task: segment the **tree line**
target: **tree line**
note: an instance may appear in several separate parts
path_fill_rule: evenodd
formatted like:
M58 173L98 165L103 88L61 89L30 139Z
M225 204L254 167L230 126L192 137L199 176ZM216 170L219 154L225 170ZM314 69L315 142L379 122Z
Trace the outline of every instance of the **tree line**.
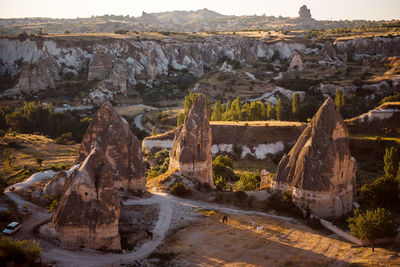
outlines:
M23 106L14 111L7 106L0 106L0 130L4 136L5 131L12 131L29 134L38 133L48 136L54 139L63 136L69 136L71 140L70 141L80 142L85 132L91 121L91 119L86 117L82 119L77 111L55 113L54 108L51 104L47 105L44 105L40 102L24 102Z

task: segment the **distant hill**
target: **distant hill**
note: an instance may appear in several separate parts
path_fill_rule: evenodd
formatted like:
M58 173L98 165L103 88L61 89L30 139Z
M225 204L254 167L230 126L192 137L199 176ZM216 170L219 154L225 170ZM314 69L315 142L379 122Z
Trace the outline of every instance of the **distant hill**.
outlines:
M24 31L30 34L37 34L38 32L49 33L83 33L106 32L112 32L123 29L132 32L153 31L187 32L224 31L259 30L304 30L333 28L376 27L382 25L385 21L376 22L374 21L348 21L318 21L312 18L311 12L306 6L302 6L299 11L299 16L294 18L267 16L236 16L224 15L211 10L205 9L193 11L172 11L156 13L149 13L143 12L140 17L136 17L113 15L93 16L89 18L63 19L41 18L26 18L0 19L0 35L16 35Z
M154 15L160 22L178 21L182 21L187 22L193 20L215 19L220 18L226 18L230 16L223 15L205 8L200 10L194 11L174 11L155 13L150 13L150 15Z

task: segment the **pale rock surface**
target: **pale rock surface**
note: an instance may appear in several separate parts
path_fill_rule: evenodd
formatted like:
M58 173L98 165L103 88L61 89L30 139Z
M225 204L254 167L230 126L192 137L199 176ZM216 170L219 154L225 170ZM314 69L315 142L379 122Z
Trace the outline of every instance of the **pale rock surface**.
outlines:
M299 71L305 70L304 69L303 62L300 55L296 53L293 58L288 69L288 72Z
M211 152L212 144L212 133L207 114L207 102L204 95L200 94L185 119L183 126L180 131L176 132L174 139L173 146L170 152L170 160L169 169L176 169L186 177L195 179L203 183L209 183L213 188L214 186L212 174L212 156Z
M59 74L61 67L54 57L52 56L46 51L39 59L38 63L32 69L28 66L23 67L20 76L17 86L22 92L30 93L48 89L49 88L56 88L55 82L60 79Z
M287 190L291 191L295 204L305 209L309 207L314 215L321 217L339 217L351 211L355 186L355 176L357 168L356 162L350 153L348 135L348 130L332 99L328 98L320 108L312 120L309 126L305 129L292 149L281 159L277 171L270 186L275 190Z
M92 60L89 66L88 79L89 81L94 80L100 80L105 78L111 73L112 69L112 63L113 57L110 52L106 52L103 50L98 50L94 55Z

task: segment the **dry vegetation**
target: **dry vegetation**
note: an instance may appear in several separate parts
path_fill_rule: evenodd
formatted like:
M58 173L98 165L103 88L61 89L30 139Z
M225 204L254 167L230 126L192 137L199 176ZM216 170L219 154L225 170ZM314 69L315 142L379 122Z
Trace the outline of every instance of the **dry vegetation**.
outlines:
M7 134L6 136L0 139L0 149L2 158L0 168L0 174L4 177L9 177L14 175L24 169L36 169L39 167L36 161L37 157L43 159L42 165L41 169L49 169L54 166L59 167L63 165L67 167L72 165L76 159L79 148L79 144L69 145L62 145L56 144L54 140L41 135L27 134ZM3 153L7 148L11 151L11 166L5 163L5 159Z
M240 215L228 215L228 224L222 224L222 213L211 211L200 211L205 217L199 222L179 231L167 239L163 251L168 252L172 251L178 254L178 259L194 266L330 266L331 264L359 266L396 266L400 264L399 251L392 248L378 248L373 254L370 248L362 247L355 247L333 235L325 236L304 225L285 222L278 220L256 216ZM264 227L261 231L257 232L256 228L249 225L249 221L254 221L255 225Z

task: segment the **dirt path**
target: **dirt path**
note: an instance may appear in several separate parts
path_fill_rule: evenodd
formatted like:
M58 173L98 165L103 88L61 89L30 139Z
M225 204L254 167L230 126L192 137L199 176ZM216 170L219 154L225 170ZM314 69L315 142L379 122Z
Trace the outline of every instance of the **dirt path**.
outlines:
M136 127L147 132L148 133L150 132L145 128L144 127L142 123L142 118L144 114L143 113L138 115L134 118L134 120Z
M165 237L173 225L172 221L176 219L177 212L185 208L189 210L196 208L206 209L218 211L229 214L231 218L236 218L241 221L239 228L244 233L242 238L244 241L246 236L253 236L258 243L261 236L253 232L248 232L248 222L254 218L263 218L268 221L256 221L256 225L263 225L267 227L273 222L276 221L274 229L270 229L271 233L278 233L278 237L272 236L268 238L275 238L274 242L283 242L281 238L285 237L284 242L288 242L285 236L289 234L293 232L294 227L301 228L297 232L302 234L293 236L290 247L300 247L306 244L297 244L300 236L307 232L296 219L254 211L242 210L217 204L191 200L176 197L164 192L153 192L152 197L132 200L128 200L123 203L125 206L140 205L151 205L158 204L160 208L158 218L155 226L152 231L154 236L152 240L148 240L142 245L133 251L126 253L111 253L103 254L97 251L90 249L85 249L69 248L52 244L44 240L40 240L43 249L42 260L45 262L56 263L60 266L81 266L83 262L87 266L103 266L113 264L132 263L145 258L165 242ZM28 204L30 210L33 214L29 220L23 223L23 232L29 233L35 226L48 219L52 215L47 213L44 209L26 201L17 195L10 192L7 192L11 199L21 206ZM209 233L208 238L206 232L202 235L203 230L193 232L193 240L189 239L189 243L196 240L204 240L210 247L212 243L209 239L215 234ZM220 245L226 244L223 234L226 230L220 230L218 225L214 227L221 237ZM184 239L181 244L170 247L173 249L183 250L187 245L185 239L180 235ZM226 263L234 258L228 257L222 261ZM283 227L288 229L282 233L277 232ZM187 225L189 233L193 224ZM312 239L322 238L313 234ZM340 247L344 247L348 249L349 245L341 245ZM214 229L210 226L206 226L206 229ZM317 245L311 242L311 246ZM203 225L200 229L204 229ZM188 246L187 250L191 250ZM231 233L236 233L236 230Z

